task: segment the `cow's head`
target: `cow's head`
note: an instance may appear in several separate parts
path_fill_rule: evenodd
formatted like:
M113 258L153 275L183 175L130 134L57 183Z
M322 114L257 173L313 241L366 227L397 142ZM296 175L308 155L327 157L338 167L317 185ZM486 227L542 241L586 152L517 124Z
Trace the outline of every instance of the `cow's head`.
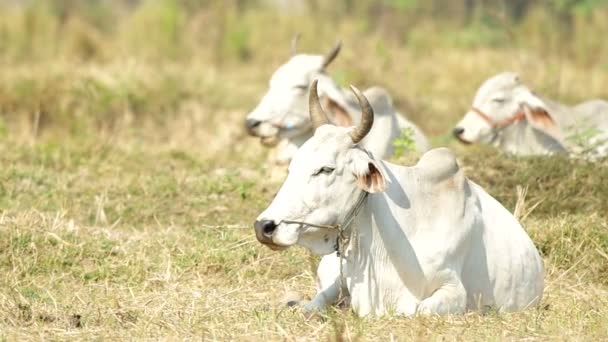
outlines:
M504 72L493 77L484 82L477 92L471 108L453 130L454 136L464 143L481 143L492 144L496 139L500 131L520 121L530 124L535 128L539 129L551 134L555 131L556 127L545 102L524 85L517 74L512 72Z
M297 243L319 254L328 254L334 251L338 234L336 230L313 227L307 224L322 225L333 225L341 223L346 213L352 211L362 191L373 193L385 191L385 179L379 163L366 151L357 145L370 130L373 124L373 111L368 101L356 88L352 87L362 109L361 123L355 127L341 127L330 124L319 102L317 91L317 80L311 86L309 99L310 119L315 129L314 135L296 152L289 166L289 173L284 183L269 207L260 214L255 223L256 236L259 241L273 249L284 249ZM283 220L307 222L308 224L287 223Z
M260 137L263 144L272 146L281 139L298 136L310 131L311 125L308 114L307 96L310 84L315 78L320 80L319 89L324 99L337 108L346 116L345 101L338 86L325 72L327 67L339 53L341 44L339 42L326 56L314 55L296 54L295 43L292 49L293 55L288 62L279 67L272 76L269 83L269 89L255 109L248 115L245 121L245 127L250 135Z

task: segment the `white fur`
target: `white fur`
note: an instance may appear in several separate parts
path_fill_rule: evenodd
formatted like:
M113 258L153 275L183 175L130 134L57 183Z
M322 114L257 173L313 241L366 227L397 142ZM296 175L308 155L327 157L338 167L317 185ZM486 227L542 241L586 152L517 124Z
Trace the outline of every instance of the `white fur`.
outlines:
M281 220L297 220L315 224L333 225L342 221L344 213L353 208L362 190L357 185L357 178L365 175L365 165L373 164L378 168L386 185L386 191L370 193L347 233L351 237L344 256L344 274L353 309L360 315L382 315L392 312L405 315L458 313L491 307L506 311L521 310L539 303L543 290L543 263L536 248L514 216L479 186L466 178L449 149L442 148L428 151L415 167L405 167L378 160L351 142L348 128L326 125L317 129L314 136L297 151L290 164L288 177L270 206L258 216L258 220L272 220L278 224L271 237L272 244L284 248L298 244L318 254L328 255L322 260L320 292L305 307L310 310L319 309L336 301L339 292L339 280L336 273L340 266L334 252L337 231L296 224L286 224ZM317 173L324 167L334 168L332 172Z

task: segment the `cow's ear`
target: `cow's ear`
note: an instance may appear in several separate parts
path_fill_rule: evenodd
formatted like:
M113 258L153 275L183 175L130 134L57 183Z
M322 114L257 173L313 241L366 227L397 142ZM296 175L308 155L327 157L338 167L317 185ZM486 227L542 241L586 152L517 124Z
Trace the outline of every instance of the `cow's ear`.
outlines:
M561 132L554 120L546 103L542 99L529 89L526 88L519 93L518 99L522 110L529 124L535 129L540 130L556 139L561 139Z
M549 113L545 108L539 107L532 107L524 103L522 106L526 119L530 122L536 126L539 126L539 128L549 128L555 126L555 122Z
M320 74L318 77L319 81L318 85L319 93L323 103L323 107L327 109L328 115L332 123L339 126L348 127L353 125L353 120L351 116L346 110L348 102L343 92L335 82L325 74Z
M329 97L325 97L325 101L327 110L330 117L332 121L335 125L345 127L349 127L353 125L353 121L351 117L344 107L336 101Z
M370 193L384 192L386 189L386 183L385 178L382 172L374 160L370 160L367 162L367 166L357 177L358 186L363 190Z
M560 130L551 116L547 109L543 107L533 107L527 104L528 103L523 103L521 106L527 120L532 127L545 133L549 135L555 139L560 140L562 135Z

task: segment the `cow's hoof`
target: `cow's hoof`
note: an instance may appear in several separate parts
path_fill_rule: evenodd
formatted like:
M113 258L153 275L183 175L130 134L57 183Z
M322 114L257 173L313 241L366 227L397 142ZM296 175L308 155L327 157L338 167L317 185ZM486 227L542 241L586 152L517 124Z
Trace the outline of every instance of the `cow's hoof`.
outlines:
M280 302L286 304L287 307L294 307L301 306L302 301L302 297L300 293L296 291L287 291L283 296Z
M287 302L287 306L290 307L295 307L300 305L300 301L295 300L291 300Z
M302 314L307 320L321 322L325 322L327 319L326 312L323 311L318 309L308 309L304 306L302 309Z

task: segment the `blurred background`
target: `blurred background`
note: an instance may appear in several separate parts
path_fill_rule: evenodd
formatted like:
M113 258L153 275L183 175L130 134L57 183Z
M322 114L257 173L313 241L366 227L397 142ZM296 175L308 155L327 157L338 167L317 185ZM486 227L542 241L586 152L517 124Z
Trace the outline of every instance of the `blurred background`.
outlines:
M511 70L519 72L525 82L542 94L568 103L593 97L608 97L608 0L380 0L376 1L262 0L183 1L171 0L0 0L0 136L29 142L59 133L59 138L78 138L104 135L113 137L138 135L143 139L181 144L201 143L208 145L201 153L212 157L236 139L245 139L241 121L262 96L272 72L290 57L290 41L296 33L301 33L300 52L323 55L338 39L343 41L342 53L328 70L343 86L352 83L362 87L381 85L390 91L399 109L435 139L435 144L446 144L450 138L446 133L463 114L481 82L500 71Z

